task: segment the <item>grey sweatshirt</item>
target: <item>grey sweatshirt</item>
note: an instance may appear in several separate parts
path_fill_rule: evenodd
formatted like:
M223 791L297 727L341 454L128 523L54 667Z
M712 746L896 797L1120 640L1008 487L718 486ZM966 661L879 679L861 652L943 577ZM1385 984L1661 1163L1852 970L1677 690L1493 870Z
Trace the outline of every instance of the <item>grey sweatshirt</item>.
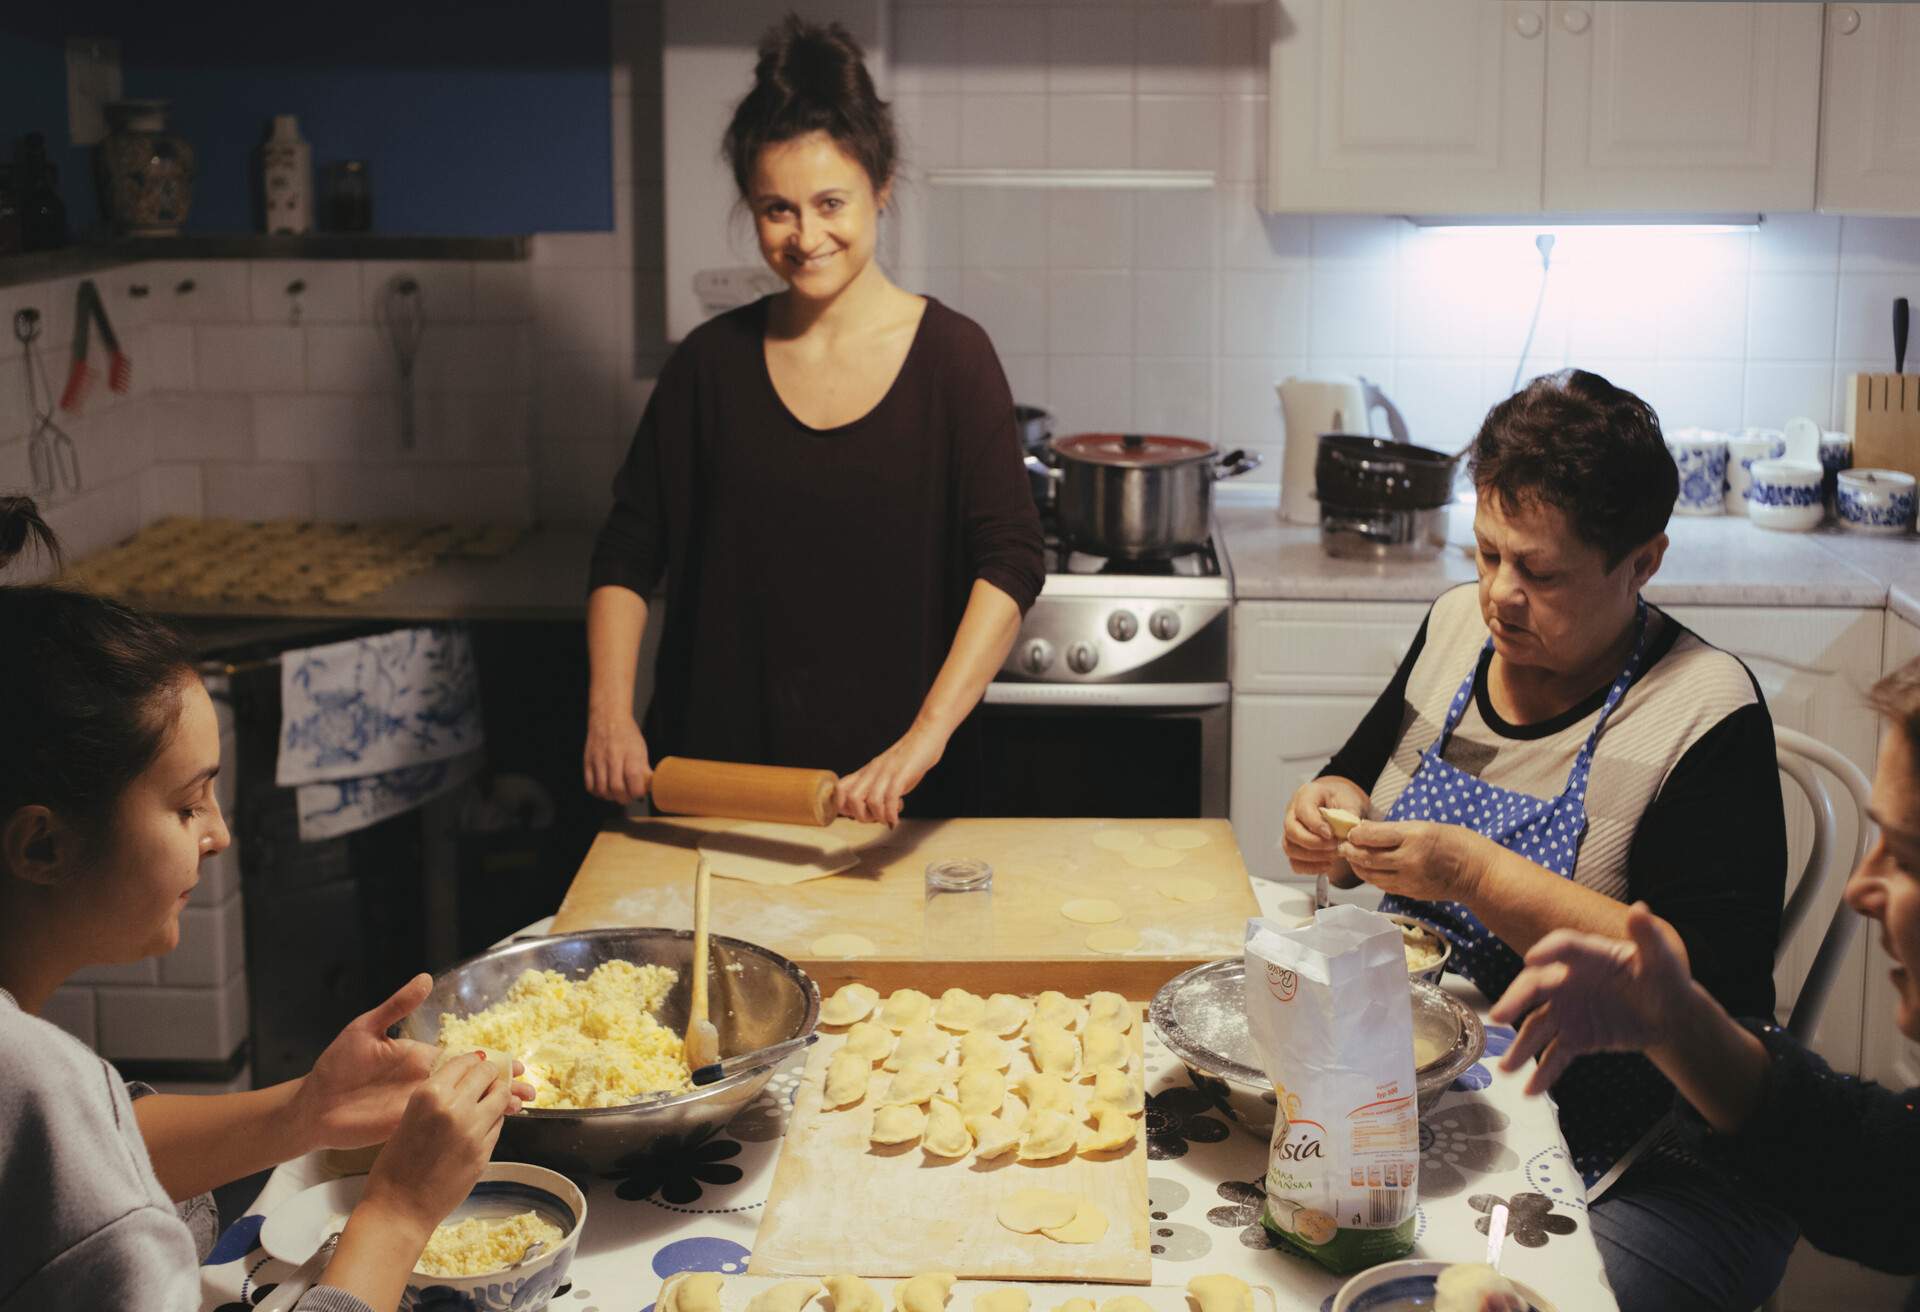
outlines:
M156 1177L139 1131L128 1092L112 1067L58 1027L22 1012L12 997L0 989L0 1214L8 1218L0 1252L0 1312L88 1312L108 1308L139 1308L162 1312L197 1312L203 1302L195 1238ZM297 1312L373 1312L361 1299L336 1289L317 1286L298 1302Z

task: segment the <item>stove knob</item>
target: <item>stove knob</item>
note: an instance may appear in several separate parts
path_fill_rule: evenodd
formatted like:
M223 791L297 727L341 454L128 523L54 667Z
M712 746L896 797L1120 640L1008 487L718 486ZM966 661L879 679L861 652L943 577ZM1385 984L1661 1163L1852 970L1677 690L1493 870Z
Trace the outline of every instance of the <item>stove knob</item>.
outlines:
M1127 610L1117 610L1110 615L1107 622L1107 631L1114 640L1122 642L1128 641L1138 633L1138 619L1132 612Z
M1161 609L1154 611L1149 620L1149 630L1154 637L1163 641L1170 641L1180 633L1180 619L1177 613L1169 609Z
M1026 672L1037 675L1045 672L1052 666L1054 659L1054 651L1050 643L1043 639L1034 639L1028 643L1024 651L1021 662Z
M1092 672L1098 663L1098 650L1091 643L1079 642L1070 646L1067 652L1067 663L1073 672L1084 675Z

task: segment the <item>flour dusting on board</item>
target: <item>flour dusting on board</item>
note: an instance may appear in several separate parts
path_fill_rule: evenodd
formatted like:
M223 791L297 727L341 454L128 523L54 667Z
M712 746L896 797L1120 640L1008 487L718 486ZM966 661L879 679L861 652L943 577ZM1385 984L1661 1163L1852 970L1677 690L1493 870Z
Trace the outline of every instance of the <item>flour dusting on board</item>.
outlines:
M836 927L834 913L764 898L753 907L751 917L733 918L720 905L713 908L711 932L772 946L801 944ZM625 894L613 902L611 910L620 923L679 929L692 929L692 897L690 887Z

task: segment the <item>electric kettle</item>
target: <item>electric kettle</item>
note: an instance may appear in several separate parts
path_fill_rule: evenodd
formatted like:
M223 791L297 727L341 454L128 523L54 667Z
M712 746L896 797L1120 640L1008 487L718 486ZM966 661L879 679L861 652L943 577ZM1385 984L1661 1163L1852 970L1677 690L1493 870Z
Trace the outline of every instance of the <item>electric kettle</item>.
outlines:
M1321 519L1315 491L1315 469L1321 434L1371 435L1373 410L1384 409L1389 436L1400 443L1408 440L1406 425L1398 410L1379 388L1363 377L1289 378L1276 386L1283 411L1285 439L1281 478L1280 518L1299 524L1318 524Z

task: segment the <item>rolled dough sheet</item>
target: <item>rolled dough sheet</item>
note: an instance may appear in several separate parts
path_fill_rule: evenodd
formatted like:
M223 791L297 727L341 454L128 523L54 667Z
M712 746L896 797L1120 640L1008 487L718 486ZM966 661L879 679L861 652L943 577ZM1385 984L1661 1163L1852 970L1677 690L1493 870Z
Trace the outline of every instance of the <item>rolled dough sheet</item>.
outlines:
M1067 900L1060 908L1061 914L1068 919L1087 924L1101 924L1121 920L1122 910L1117 904L1105 899L1091 898Z
M861 935L850 933L832 933L814 940L811 945L812 952L821 957L852 957L873 955L878 948L871 940Z
M1120 954L1134 950L1140 945L1141 937L1138 931L1131 926L1122 924L1102 926L1091 931L1085 939L1085 946L1092 951L1113 954Z
M1144 835L1133 830L1097 830L1092 836L1092 841L1095 846L1106 850L1119 852L1142 847L1147 841Z
M839 873L859 863L859 853L843 838L821 828L763 822L745 822L707 836L698 844L713 875L768 886L787 886Z
M1191 850L1206 846L1210 841L1209 835L1203 830L1185 829L1164 829L1155 832L1152 836L1155 843L1161 847L1179 850Z
M1120 857L1129 864L1138 868L1167 868L1180 864L1184 859L1184 852L1155 846L1143 846L1121 851Z

